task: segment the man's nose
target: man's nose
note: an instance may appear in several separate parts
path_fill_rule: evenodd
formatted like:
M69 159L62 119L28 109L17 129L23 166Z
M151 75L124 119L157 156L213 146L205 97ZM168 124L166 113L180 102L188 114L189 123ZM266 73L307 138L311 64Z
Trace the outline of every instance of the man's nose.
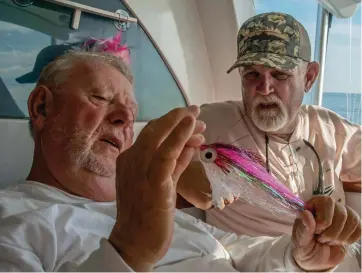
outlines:
M118 110L114 110L110 113L108 115L108 119L111 124L118 127L124 127L129 126L132 122L133 124L133 119L130 112L124 109L120 109Z
M274 92L274 89L271 78L267 76L263 77L261 77L260 82L257 88L257 92L261 95L267 96L268 95L273 92Z

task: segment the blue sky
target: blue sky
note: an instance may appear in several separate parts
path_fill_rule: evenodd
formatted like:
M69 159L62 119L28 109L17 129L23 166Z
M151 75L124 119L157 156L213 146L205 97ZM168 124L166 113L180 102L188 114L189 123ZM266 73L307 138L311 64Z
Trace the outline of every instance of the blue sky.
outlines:
M330 33L327 51L327 57L325 74L324 89L325 92L361 93L361 8L360 5L352 18L346 19L340 19L333 17L332 26ZM314 50L317 15L317 0L255 0L256 13L260 13L272 11L278 11L290 14L303 24L308 31L312 45L313 52Z

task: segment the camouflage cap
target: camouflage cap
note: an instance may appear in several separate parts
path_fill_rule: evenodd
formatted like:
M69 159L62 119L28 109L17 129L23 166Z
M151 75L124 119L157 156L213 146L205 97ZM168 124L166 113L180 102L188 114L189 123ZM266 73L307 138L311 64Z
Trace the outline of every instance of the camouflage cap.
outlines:
M283 70L291 70L304 61L311 61L311 47L308 35L304 27L294 18L290 15L276 12L270 12L257 15L247 20L240 28L237 39L238 51L238 56L236 62L227 72L228 74L234 69L241 66L254 65L262 65Z

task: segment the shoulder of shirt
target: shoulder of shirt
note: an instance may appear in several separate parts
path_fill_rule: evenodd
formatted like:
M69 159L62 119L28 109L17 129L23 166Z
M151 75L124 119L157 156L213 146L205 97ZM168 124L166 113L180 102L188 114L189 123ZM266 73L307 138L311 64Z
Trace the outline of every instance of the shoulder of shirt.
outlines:
M212 110L217 109L221 109L230 110L239 109L239 104L240 106L241 101L231 101L231 100L229 101L218 102L212 103L203 104L200 106L201 110L202 111L212 109Z
M65 194L63 192L52 187L38 182L30 182L28 181L0 190L0 219L2 219L11 216L32 212L38 209L50 207L55 204L67 204L71 203L72 199Z
M224 102L219 102L207 104L204 104L200 106L201 111L199 117L200 120L202 120L207 123L210 122L217 123L225 123L225 121L230 121L231 123L234 119L238 119L242 116L240 111L241 107L241 101L226 101Z
M332 134L344 135L345 137L349 137L356 133L361 134L362 127L360 125L352 123L346 119L329 109L320 106L312 105L302 105L300 113L301 113L303 119L308 118L310 125L311 123L318 124L325 129L329 130Z

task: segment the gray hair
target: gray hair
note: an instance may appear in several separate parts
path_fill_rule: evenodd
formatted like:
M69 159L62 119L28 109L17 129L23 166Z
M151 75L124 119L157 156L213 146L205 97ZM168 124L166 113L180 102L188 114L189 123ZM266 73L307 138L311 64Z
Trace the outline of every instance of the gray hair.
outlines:
M133 84L133 77L129 68L121 58L111 54L103 52L92 52L80 50L72 50L57 58L53 61L48 64L42 71L39 78L37 85L58 85L63 84L66 79L68 74L75 64L86 61L101 61L112 66L118 70Z
M115 68L121 73L133 84L133 77L131 72L127 64L119 57L108 53L102 52L93 52L81 50L72 50L60 56L51 62L43 69L37 82L37 86L42 85L53 88L57 88L66 81L67 77L71 70L76 64L80 62L91 61L100 61L110 65ZM34 137L33 130L33 125L30 119L29 122L29 128L31 136Z

